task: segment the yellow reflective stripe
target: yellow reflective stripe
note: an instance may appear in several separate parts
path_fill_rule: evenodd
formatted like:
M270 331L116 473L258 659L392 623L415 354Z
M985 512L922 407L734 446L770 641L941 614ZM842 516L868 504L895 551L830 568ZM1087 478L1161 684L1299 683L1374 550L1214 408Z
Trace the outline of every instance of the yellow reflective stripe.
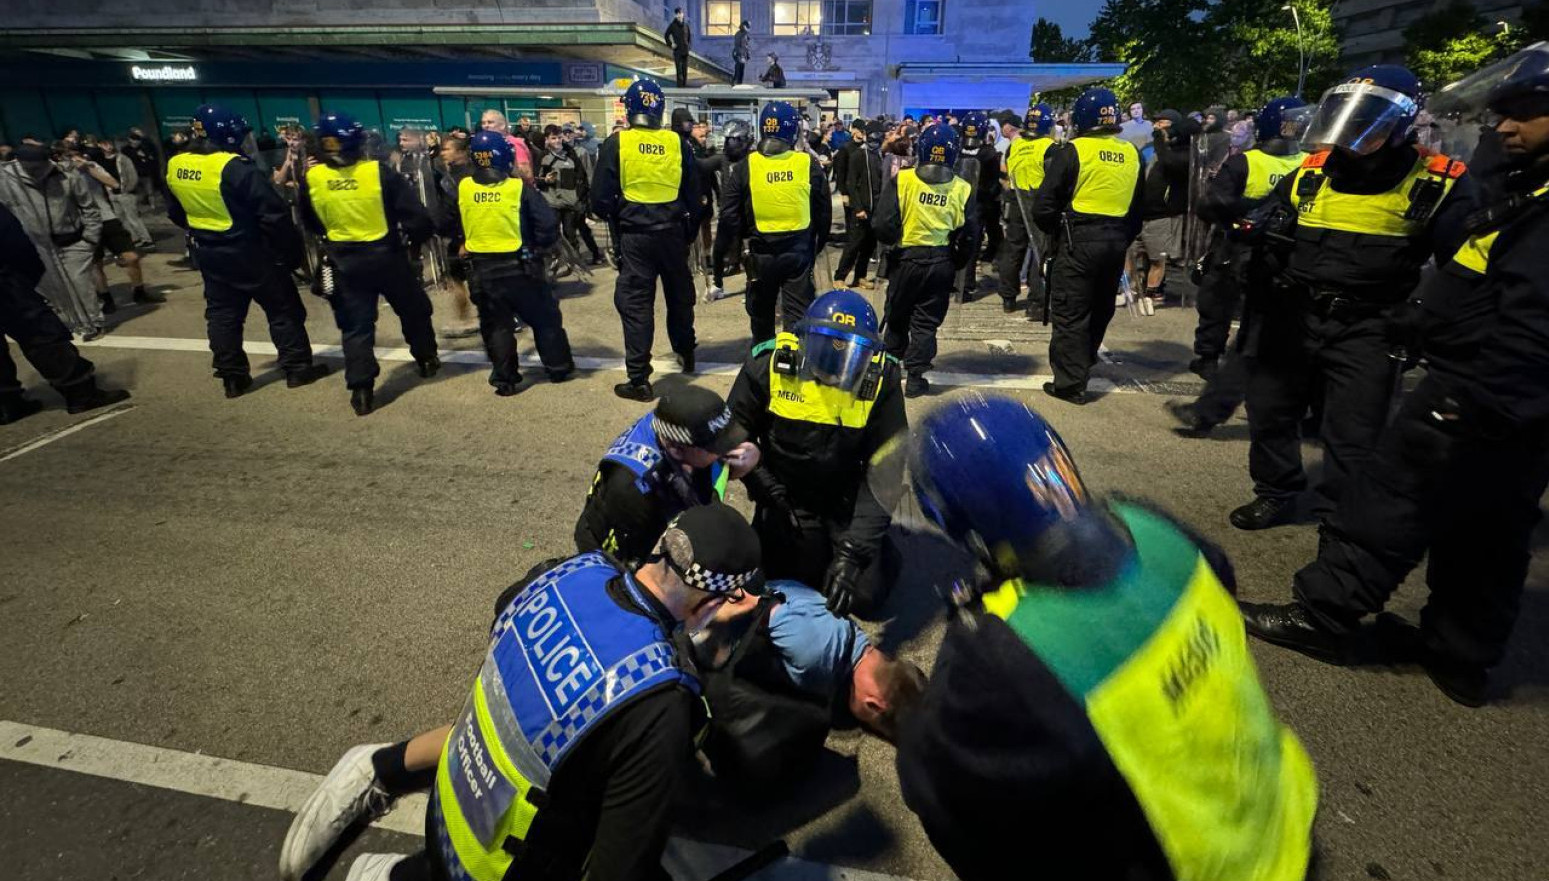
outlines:
M513 766L491 721L484 695L483 683L481 679L475 682L472 697L474 712L483 742L488 749L497 771L515 787L518 793L501 821L489 847L481 843L464 817L451 781L450 745L457 732L455 728L443 746L436 774L438 801L447 834L462 866L474 881L502 881L513 859L503 846L508 838L525 839L539 810L527 798L531 785Z
M224 152L198 154L185 152L174 156L168 163L166 178L168 187L183 209L190 229L224 233L233 227L233 219L220 190L222 174L225 166L237 157L236 153Z
M1070 208L1080 214L1114 217L1123 217L1128 214L1141 170L1139 153L1133 145L1112 135L1077 137L1069 143L1076 150L1079 162L1078 176Z
M1411 237L1422 234L1430 218L1405 219L1411 203L1411 191L1421 180L1430 179L1439 181L1444 189L1439 203L1446 198L1455 183L1455 178L1429 173L1426 158L1417 158L1411 172L1385 193L1361 195L1338 192L1326 179L1310 202L1305 202L1297 191L1305 175L1312 173L1322 174L1321 169L1299 169L1292 187L1291 202L1298 211L1298 223L1301 227L1389 237Z
M874 401L860 399L845 390L831 387L793 375L779 373L774 368L776 359L770 358L770 414L791 420L852 428L863 428L868 423ZM780 333L776 339L776 348L799 349L799 340L791 333ZM879 354L873 360L879 363L884 356Z
M458 187L458 204L467 250L472 253L511 253L519 250L523 244L520 214L523 186L522 179L513 176L494 184L480 184L469 176L463 178Z
M1248 166L1248 173L1243 198L1258 200L1267 197L1284 177L1295 172L1305 159L1307 154L1300 152L1286 156L1274 156L1257 149L1252 149L1243 154Z
M729 473L730 469L726 467L722 467L719 473L713 488L716 498L724 500L725 492L729 479Z
M897 192L903 228L900 247L946 246L952 232L964 224L966 217L966 207L972 188L968 182L955 175L946 183L934 184L923 182L912 167L899 170L896 180Z
M380 164L373 160L365 160L340 169L322 162L307 171L306 178L312 208L325 228L328 240L332 242L373 242L385 238L389 232L382 192Z
M1007 171L1014 188L1030 192L1039 188L1043 183L1045 172L1044 163L1048 150L1054 143L1053 139L1048 137L1040 137L1033 139L1019 137L1011 142L1007 157Z
M1240 612L1201 555L1187 588L1148 641L1087 695L1087 710L1096 732L1143 809L1176 877L1203 881L1300 881L1306 873L1318 789L1310 761L1294 735L1275 720L1249 654Z
M638 204L664 204L677 199L682 181L682 143L679 135L668 129L632 128L619 132L619 161L621 189L626 200Z
M1017 607L1021 593L1019 589L1020 581L1014 579L1003 582L995 591L983 595L982 603L987 612L1003 620L1007 620Z
M782 233L809 229L811 224L811 187L810 158L804 153L791 150L773 157L754 152L747 157L749 165L749 181L755 226L760 233Z
M1471 236L1453 256L1453 261L1460 266L1473 272L1482 275L1486 273L1491 249L1499 234L1499 230L1480 235Z

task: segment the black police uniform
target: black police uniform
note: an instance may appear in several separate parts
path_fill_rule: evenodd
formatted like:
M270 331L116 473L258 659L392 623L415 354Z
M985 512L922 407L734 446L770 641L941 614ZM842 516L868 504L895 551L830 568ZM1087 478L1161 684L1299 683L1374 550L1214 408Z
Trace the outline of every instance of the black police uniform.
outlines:
M666 301L668 338L674 352L691 358L696 345L694 326L694 282L688 262L689 232L698 229L699 177L693 154L679 142L681 173L676 198L658 204L630 200L620 173L620 137L624 132L612 134L600 147L591 192L591 212L608 221L615 237L619 268L615 291L615 304L623 323L626 371L631 384L646 384L651 373L651 350L655 327L655 294L657 279L661 280Z
M431 322L432 306L419 277L411 268L408 253L430 238L434 223L407 179L383 163L377 163L386 233L372 240L339 241L338 230L329 230L316 212L308 178L322 166L314 167L303 180L300 202L305 223L314 233L325 236L324 249L336 268L337 290L330 300L341 335L346 364L346 384L351 390L372 388L380 371L374 352L379 297L385 298L399 318L405 342L424 373L428 364L438 364L436 342Z
M1323 476L1313 508L1322 514L1332 510L1352 475L1369 459L1388 414L1398 363L1390 358L1389 326L1393 312L1416 286L1422 264L1431 257L1444 264L1464 239L1464 219L1473 206L1472 184L1461 164L1442 157L1425 158L1408 145L1384 149L1358 163L1337 151L1311 154L1301 169L1280 181L1270 199L1286 210L1296 209L1299 218L1284 272L1267 292L1254 292L1252 322L1259 324L1256 353L1251 360L1246 402L1251 434L1249 465L1257 497L1287 504L1307 485L1301 459L1302 418L1320 386L1323 393ZM1339 217L1323 218L1317 212L1334 212L1332 205L1358 220L1343 225L1372 224L1368 232L1311 225L1342 222Z
M167 216L178 226L188 232L190 248L204 282L205 316L215 375L223 379L245 380L251 376L249 361L243 349L243 327L250 305L256 302L265 313L281 367L289 375L305 374L313 365L313 354L305 324L306 312L291 273L304 263L304 244L291 216L290 208L265 175L246 156L235 155L220 171L219 195L230 218L229 228L221 231L191 227L187 211L168 186ZM199 141L183 153L207 157L223 152L208 141Z
M978 159L978 179L975 183L973 208L976 216L978 231L975 236L973 257L966 267L964 296L977 288L977 264L980 260L993 261L1001 246L1004 237L1001 225L1001 211L1000 152L996 149L994 139L989 139L972 154Z
M801 321L815 294L813 268L816 255L826 245L831 221L831 201L826 175L815 157L786 148L773 156L805 157L807 169L809 195L808 224L805 228L776 232L762 232L759 209L750 176L755 153L732 165L723 188L717 234L720 238L742 236L746 242L749 279L745 300L754 345L773 339L776 331L776 307L778 299L780 322L788 331ZM782 174L772 169L765 174Z
M1052 261L1048 279L1053 326L1049 354L1054 377L1052 392L1061 397L1082 397L1107 328L1113 316L1126 250L1140 230L1144 191L1137 153L1130 144L1102 131L1079 135L1067 144L1051 149L1045 158L1045 178L1032 200L1032 221L1051 239ZM1110 189L1103 198L1088 200L1087 186L1078 186L1084 154L1103 171L1125 181L1131 173L1134 179L1127 207L1123 203L1123 193Z
M849 160L846 170L847 180L846 187L850 202L847 240L833 279L835 285L844 285L845 278L853 274L852 283L857 284L865 279L877 245L873 216L879 206L885 180L885 161L878 146L867 142L857 148Z

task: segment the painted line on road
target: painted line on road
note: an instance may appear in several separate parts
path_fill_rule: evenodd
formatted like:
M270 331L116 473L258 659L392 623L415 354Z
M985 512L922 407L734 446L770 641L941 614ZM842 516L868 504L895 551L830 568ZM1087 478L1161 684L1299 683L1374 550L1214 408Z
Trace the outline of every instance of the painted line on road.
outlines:
M0 453L0 462L5 462L52 443L93 425L101 423L121 415L135 408L135 404L121 404L79 422L48 432L33 440Z
M926 375L931 383L943 386L1025 390L1036 390L1054 379L1052 375L996 374L932 371ZM158 351L208 352L208 342L200 339L126 336L114 334L79 346ZM1151 389L1151 383L1132 379L1118 382L1094 376L1087 387L1093 392L1176 394L1175 390L1161 391ZM457 350L440 350L439 357L444 363L487 367L491 362L483 351ZM583 370L624 372L623 359L576 357L574 362ZM696 365L696 375L736 376L743 365L723 362L705 362ZM410 362L414 356L406 347L375 349L379 361ZM246 341L243 346L249 354L275 356L278 349L270 342ZM314 356L343 360L342 347L313 344ZM677 372L678 366L675 360L659 359L652 362L655 369L662 373ZM519 361L525 367L542 367L534 352L527 351Z
M0 719L0 759L294 813L324 778L312 773L71 732ZM663 863L674 878L707 878L752 854L742 848L671 838ZM898 876L838 867L787 857L752 877L769 881L912 881ZM372 824L376 828L418 837L423 835L427 798L421 793L398 799L392 811Z

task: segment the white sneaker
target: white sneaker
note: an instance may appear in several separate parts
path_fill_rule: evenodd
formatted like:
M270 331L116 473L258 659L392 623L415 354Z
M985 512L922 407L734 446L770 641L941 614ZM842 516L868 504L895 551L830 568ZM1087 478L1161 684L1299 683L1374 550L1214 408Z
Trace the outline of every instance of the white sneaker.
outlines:
M353 862L345 881L388 881L393 867L407 859L408 855L368 853L360 856Z
M354 747L347 751L303 805L292 822L282 847L278 872L283 881L298 881L338 840L347 829L363 819L374 819L388 812L392 799L377 781L371 758L373 753L391 744L368 744ZM356 877L353 868L349 877Z
M726 297L726 295L723 287L719 285L712 285L707 288L705 295L706 302L714 302Z

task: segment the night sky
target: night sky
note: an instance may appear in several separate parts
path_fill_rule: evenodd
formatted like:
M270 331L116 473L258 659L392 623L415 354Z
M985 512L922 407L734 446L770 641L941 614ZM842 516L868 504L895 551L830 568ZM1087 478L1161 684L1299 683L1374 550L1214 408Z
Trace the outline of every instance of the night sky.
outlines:
M1033 18L1042 17L1059 24L1066 37L1085 37L1088 32L1088 26L1103 5L1103 0L1037 0L1032 4Z

